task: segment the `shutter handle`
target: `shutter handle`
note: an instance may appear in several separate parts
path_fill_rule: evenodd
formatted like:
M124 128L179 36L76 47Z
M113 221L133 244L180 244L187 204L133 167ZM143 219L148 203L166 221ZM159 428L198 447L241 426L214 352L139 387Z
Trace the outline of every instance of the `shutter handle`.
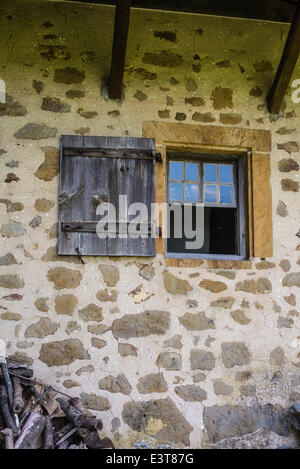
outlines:
M155 158L157 162L162 163L163 161L161 153L155 153Z
M76 250L78 254L78 257L84 266L84 262L82 258L82 254L80 248L78 247L77 246Z

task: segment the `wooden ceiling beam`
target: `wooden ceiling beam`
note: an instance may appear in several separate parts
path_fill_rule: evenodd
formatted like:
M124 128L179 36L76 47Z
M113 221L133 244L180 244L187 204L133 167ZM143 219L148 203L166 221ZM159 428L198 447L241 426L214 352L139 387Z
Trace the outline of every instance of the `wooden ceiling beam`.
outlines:
M123 79L126 55L128 31L129 29L130 16L131 0L117 0L116 5L115 13L114 34L112 54L109 93L110 99L119 100L122 96Z
M268 109L270 113L277 114L280 112L285 94L289 85L300 51L300 4L299 2L293 19L282 55L280 63L277 70L275 78L267 98Z

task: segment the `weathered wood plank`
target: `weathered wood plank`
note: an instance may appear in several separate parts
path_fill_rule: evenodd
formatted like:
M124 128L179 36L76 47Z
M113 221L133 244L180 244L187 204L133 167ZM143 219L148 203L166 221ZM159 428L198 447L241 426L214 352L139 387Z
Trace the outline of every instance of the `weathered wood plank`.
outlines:
M114 35L111 66L110 85L110 92L109 90L110 99L121 99L122 93L123 79L126 55L127 41L129 27L130 15L131 0L117 0L115 14Z
M298 4L295 15L292 23L289 32L279 65L276 74L274 81L267 99L269 113L277 114L280 112L284 97L288 87L299 55L300 47L300 2Z

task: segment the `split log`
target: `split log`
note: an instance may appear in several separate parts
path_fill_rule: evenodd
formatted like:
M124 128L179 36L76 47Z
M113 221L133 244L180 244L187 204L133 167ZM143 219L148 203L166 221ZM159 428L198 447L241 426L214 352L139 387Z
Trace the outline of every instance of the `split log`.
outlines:
M110 448L114 449L114 446L112 442L109 438L100 439L99 435L97 431L93 431L88 434L88 436L83 439L85 444L86 444L89 449L105 449Z
M60 430L56 431L55 434L55 441L57 441L59 440L71 430L74 426L71 422L68 422L67 424L60 428Z
M9 428L5 428L0 432L4 438L5 444L5 449L14 449L13 431Z
M78 427L82 426L83 418L84 417L80 411L75 407L69 404L66 400L59 398L57 399L63 411L68 419L72 422L74 426Z
M7 393L8 398L9 406L12 411L13 407L13 388L12 384L6 363L1 363L1 368L4 381Z
M15 449L35 449L39 441L41 435L46 425L47 421L46 417L42 416L42 415L35 411L28 418L15 444Z
M14 434L17 434L17 429L15 421L11 413L7 394L6 389L4 385L0 386L0 403L2 415L6 426L12 430Z
M52 423L50 418L49 416L45 418L47 421L44 430L44 439L43 437L44 445L44 449L53 449L54 447L54 436L53 432Z
M56 442L55 447L59 448L57 449L62 449L61 446L64 442L69 441L69 445L71 441L71 437L77 432L77 428L75 427L74 427L65 435L58 441Z
M12 377L12 381L14 394L13 401L13 412L19 415L22 411L24 407L23 392L23 390L20 379L16 377Z

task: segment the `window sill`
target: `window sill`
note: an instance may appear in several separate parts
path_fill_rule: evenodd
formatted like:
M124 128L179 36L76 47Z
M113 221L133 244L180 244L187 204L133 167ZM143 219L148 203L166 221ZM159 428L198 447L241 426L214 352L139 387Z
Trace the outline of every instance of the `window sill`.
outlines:
M246 260L238 256L232 257L234 256L226 256L210 258L205 257L199 258L193 258L181 257L179 253L178 257L173 256L171 257L169 253L165 258L165 265L168 267L184 267L191 268L200 266L211 269L236 269L240 270L245 269L252 269L252 260Z

